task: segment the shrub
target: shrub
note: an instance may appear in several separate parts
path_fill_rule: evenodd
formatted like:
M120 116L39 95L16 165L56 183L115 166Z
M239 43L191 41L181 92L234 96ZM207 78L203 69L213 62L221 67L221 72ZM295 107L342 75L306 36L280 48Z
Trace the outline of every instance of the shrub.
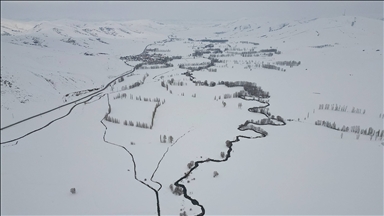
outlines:
M224 94L224 97L222 98L227 99L232 97L232 95L230 94Z
M276 119L281 122L285 123L284 119L280 116L277 116Z
M222 158L225 158L225 152L221 152L221 154L220 154Z
M176 186L173 192L173 194L178 195L179 196L183 194L183 189L181 187L177 186Z
M216 171L213 172L213 177L215 177L219 175L220 174Z
M226 141L226 145L228 148L232 147L232 142L228 140Z
M194 161L190 161L187 165L190 170L194 165Z
M70 191L73 195L74 194L76 193L76 189L75 188L71 188Z

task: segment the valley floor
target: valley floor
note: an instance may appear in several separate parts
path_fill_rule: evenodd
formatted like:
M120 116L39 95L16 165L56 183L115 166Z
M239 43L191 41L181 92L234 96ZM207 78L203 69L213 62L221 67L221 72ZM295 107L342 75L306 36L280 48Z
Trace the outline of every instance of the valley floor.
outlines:
M47 214L98 215L174 215L178 214L197 215L330 215L374 215L383 213L383 97L382 50L375 51L381 40L362 30L367 28L374 33L376 23L361 19L353 30L345 25L335 30L333 21L321 20L310 26L319 30L322 36L296 33L309 31L308 24L294 25L268 32L268 36L240 32L227 37L229 41L198 41L205 35L214 35L209 28L197 26L199 38L192 30L179 29L174 35L148 34L148 38L130 38L125 46L122 41L105 36L91 48L72 45L75 51L65 46L63 41L54 42L53 37L46 37L47 44L58 49L33 47L21 43L23 36L9 36L1 42L9 53L2 56L2 70L1 147L1 213L5 215ZM35 37L51 33L44 29L30 34ZM45 55L64 62L62 68ZM25 64L16 65L16 57L20 54ZM73 36L79 43L87 37ZM342 17L339 22L348 23L350 18ZM224 24L220 27L225 34L228 29ZM76 193L71 193L70 188L76 188ZM84 55L85 49L93 54Z

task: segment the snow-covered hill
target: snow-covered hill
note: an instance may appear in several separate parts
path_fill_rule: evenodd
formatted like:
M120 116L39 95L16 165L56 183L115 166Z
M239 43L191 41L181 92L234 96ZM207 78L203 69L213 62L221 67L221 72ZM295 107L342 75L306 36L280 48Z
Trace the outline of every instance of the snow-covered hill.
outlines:
M180 214L197 215L203 213L209 215L304 214L383 214L383 208L383 101L383 21L368 18L343 16L308 20L286 20L279 18L247 18L218 22L165 23L149 20L90 22L67 20L36 22L22 22L1 19L1 210L2 214L84 214L173 215ZM258 89L249 83L254 83L271 96L252 95L252 90ZM248 81L248 85L228 87L234 81ZM182 196L174 195L178 190L182 192ZM69 192L75 186L76 194Z
M69 20L63 20L47 22L41 22L32 24L7 20L2 20L2 35L1 39L2 49L1 79L2 89L2 107L7 111L16 104L29 104L45 102L52 102L51 106L60 104L64 95L71 92L99 87L104 84L110 76L115 76L131 69L120 60L120 56L141 53L146 45L154 41L166 39L167 35L153 31L147 31L154 25L161 25L150 21L133 21L122 23L111 22L95 23L87 23ZM28 112L22 114L21 118L33 114ZM2 120L2 124L7 124L11 122ZM38 110L30 110L35 112Z

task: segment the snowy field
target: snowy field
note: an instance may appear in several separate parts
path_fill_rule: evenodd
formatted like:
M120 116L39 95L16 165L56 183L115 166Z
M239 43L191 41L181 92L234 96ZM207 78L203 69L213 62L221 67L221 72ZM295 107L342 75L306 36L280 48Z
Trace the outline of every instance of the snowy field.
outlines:
M70 20L61 20L49 22L21 22L1 19L1 215L12 215L241 215L383 215L383 115L383 21L360 17L342 16L310 20L290 21L255 19L243 19L214 23L189 23L184 25L144 20L120 22L82 22ZM137 125L144 122L148 127Z

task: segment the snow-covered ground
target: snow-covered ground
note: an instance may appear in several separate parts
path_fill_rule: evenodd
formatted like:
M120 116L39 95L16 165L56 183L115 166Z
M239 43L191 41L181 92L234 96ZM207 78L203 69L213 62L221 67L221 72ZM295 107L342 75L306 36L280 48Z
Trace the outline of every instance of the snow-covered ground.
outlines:
M204 213L208 215L314 215L383 215L383 209L383 74L383 21L359 17L337 17L295 21L260 19L242 19L222 22L175 24L144 20L120 22L82 22L71 20L29 23L1 19L1 214L36 214L175 215L185 212L189 215ZM255 83L270 94L268 109L271 115L284 117L286 126L256 125L269 133L266 137L251 139L242 138L229 149L226 140L234 141L237 136L256 137L260 135L251 130L241 131L237 128L248 120L258 121L266 118L264 114L249 112L248 108L265 106L265 103L237 98L224 98L244 88L218 85L220 81L245 81ZM182 56L169 62L174 66L155 69L136 69L137 65L149 59L124 61L120 57L145 55ZM193 71L194 83L184 73L191 70L178 67L184 63L185 68L205 66L211 62L210 53L199 57L192 54L210 49L221 49L216 58L221 61L206 69ZM379 131L378 137L341 131L342 126L352 126ZM187 189L185 196L174 195L170 188L191 170L195 169L179 182ZM346 112L319 109L320 104L348 106ZM153 129L124 125L124 120L151 125L153 115ZM301 62L296 67L278 65L279 60ZM335 123L336 129L314 124L317 120ZM275 49L281 52L268 56L263 55L262 49ZM198 85L195 81L215 82L215 86ZM119 124L105 120L106 113L111 117L119 119ZM224 43L199 41L204 39L229 40ZM276 65L280 70L259 67L267 64ZM192 161L203 161L198 165L186 166ZM227 161L221 162L203 162L208 159ZM361 109L361 113L352 113L353 108ZM145 48L159 50L145 52ZM157 97L160 105L155 110ZM69 192L74 186L76 194ZM247 52L252 57L242 57Z

